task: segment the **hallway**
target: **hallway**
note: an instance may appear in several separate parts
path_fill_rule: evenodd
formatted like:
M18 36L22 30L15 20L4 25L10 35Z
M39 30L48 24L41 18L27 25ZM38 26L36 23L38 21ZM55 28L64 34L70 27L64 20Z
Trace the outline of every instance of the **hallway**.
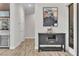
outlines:
M35 46L34 41L33 39L27 39L20 44L22 45L20 45L15 49L12 50L8 49L0 49L0 56L6 56L4 55L9 56L70 56L67 52L61 51L45 51L39 52L36 50L34 50L34 44Z

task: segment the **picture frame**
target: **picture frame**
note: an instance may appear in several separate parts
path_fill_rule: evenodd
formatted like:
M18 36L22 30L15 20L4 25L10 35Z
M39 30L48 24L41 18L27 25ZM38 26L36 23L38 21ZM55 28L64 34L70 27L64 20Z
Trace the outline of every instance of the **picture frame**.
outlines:
M43 10L43 26L50 26L57 27L58 25L58 8L56 7L44 7Z

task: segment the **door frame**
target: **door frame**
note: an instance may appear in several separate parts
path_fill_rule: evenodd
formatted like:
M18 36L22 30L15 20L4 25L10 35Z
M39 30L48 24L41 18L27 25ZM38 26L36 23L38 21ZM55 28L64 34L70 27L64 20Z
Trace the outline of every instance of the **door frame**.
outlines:
M69 34L68 36L69 36L68 40L69 40L68 42L69 43L70 40L70 12L69 12L70 10L69 8L71 5L74 5L74 3L72 3L68 5L68 10L69 10L68 13L69 16L68 16L69 22L68 23L69 25L68 26L69 26L69 29L68 30L69 33L68 34ZM73 47L70 48L74 49L74 41L73 41ZM73 32L73 38L74 38L74 32ZM73 31L74 31L74 27L73 27ZM68 44L69 47L71 46ZM73 13L74 14L74 12ZM73 23L74 24L74 22ZM73 11L74 11L74 10ZM73 25L74 26L74 25ZM74 40L74 39L73 39Z

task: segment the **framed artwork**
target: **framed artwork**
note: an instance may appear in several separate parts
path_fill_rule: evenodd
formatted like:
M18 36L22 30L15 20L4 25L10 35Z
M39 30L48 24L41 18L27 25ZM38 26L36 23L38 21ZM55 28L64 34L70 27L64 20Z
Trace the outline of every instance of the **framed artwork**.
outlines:
M56 7L44 7L43 10L43 26L58 26L58 8Z
M7 18L3 19L0 19L0 30L9 30L9 19Z

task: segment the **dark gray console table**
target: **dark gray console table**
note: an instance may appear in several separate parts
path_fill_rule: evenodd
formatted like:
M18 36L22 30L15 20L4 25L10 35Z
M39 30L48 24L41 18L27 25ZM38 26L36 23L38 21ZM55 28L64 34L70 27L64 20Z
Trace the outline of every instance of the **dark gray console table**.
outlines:
M42 50L47 51L56 50L60 51L58 50L63 50L63 45L64 47L64 52L65 50L65 33L38 33L39 43L39 47L38 51ZM61 47L40 47L40 45L61 45Z

